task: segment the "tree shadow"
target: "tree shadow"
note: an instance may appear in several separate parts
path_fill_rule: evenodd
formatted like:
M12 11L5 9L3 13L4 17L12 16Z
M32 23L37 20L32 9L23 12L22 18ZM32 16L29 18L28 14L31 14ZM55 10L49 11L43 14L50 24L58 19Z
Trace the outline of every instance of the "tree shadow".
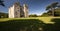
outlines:
M56 22L53 24L45 24L44 29L44 31L60 31L60 18L54 18L50 21L52 22Z
M50 21L55 22L54 26L54 30L56 31L60 31L60 18L55 18Z
M3 22L0 22L0 31L60 31L60 18L54 18L50 21L55 22L54 24L46 24L41 21L42 20L34 19L16 19ZM42 29L39 29L40 28Z
M4 22L0 22L0 31L38 31L39 28L43 26L44 23L40 20L36 19L15 19L13 20L6 21Z

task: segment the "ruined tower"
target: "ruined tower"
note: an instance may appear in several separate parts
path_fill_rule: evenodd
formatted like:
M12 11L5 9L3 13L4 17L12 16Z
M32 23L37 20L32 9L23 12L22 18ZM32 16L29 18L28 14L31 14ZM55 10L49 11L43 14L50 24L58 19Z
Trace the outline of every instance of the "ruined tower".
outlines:
M28 17L28 8L27 4L23 4L24 12L24 16L27 17Z
M21 6L19 2L15 2L17 3L13 3L15 4L13 5L9 8L9 18L19 18L24 17L28 17L28 8L27 4L23 4L23 6Z

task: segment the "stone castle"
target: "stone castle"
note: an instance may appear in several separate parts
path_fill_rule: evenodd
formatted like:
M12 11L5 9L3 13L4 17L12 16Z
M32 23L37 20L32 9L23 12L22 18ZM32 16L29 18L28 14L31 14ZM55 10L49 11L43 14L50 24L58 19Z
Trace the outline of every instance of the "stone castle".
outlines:
M17 18L24 17L28 17L28 8L27 4L23 4L23 6L21 6L19 2L14 3L10 8L9 6L9 18Z

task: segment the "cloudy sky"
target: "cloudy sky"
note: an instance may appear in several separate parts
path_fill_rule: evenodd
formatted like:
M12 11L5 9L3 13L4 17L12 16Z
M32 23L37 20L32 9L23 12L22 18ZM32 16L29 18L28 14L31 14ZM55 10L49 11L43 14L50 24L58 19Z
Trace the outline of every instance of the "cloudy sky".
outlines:
M5 6L6 7L4 7L0 5L0 11L3 12L7 12L8 14L8 8L14 4L15 2L19 1L21 6L22 5L25 3L28 5L29 10L29 14L35 14L40 15L45 12L47 11L45 10L47 5L48 5L54 2L59 2L60 4L60 0L4 0L5 2L4 1Z

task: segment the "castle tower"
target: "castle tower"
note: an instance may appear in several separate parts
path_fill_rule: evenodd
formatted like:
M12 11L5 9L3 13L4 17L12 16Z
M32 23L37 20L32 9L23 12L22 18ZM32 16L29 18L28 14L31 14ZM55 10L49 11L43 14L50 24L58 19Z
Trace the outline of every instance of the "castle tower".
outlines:
M9 18L19 18L24 17L28 17L28 8L27 4L24 4L22 7L19 2L16 2L14 5L9 8Z
M24 4L23 7L24 13L24 17L28 17L28 8L27 4Z
M9 8L9 18L20 18L20 3L18 2L17 1L14 5Z

